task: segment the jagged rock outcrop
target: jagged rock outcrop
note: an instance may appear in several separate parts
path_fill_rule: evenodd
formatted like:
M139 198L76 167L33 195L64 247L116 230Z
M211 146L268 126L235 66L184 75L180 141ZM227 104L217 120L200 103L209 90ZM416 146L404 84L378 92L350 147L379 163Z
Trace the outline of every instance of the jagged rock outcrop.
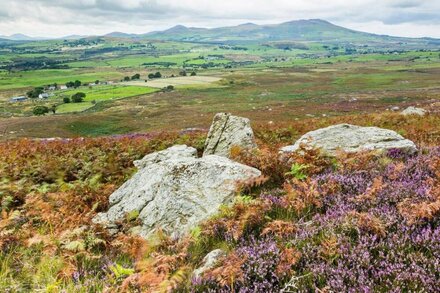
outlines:
M231 202L240 182L250 180L261 175L259 170L234 162L227 158L214 155L209 155L202 158L196 158L196 149L185 146L175 146L163 151L148 155L135 163L140 169L136 174L111 195L109 199L110 207L106 213L100 213L94 218L94 222L113 229L117 223L125 218L128 213L139 212L138 218L142 224L137 231L143 237L147 238L159 227L173 236L179 237L201 222L217 212L221 205Z
M215 266L220 259L221 258L227 255L225 251L221 249L216 249L207 254L203 259L202 264L200 267L194 270L193 274L195 277L199 277L203 275L203 273L215 267Z
M382 151L390 149L401 149L410 153L417 152L417 147L413 142L404 138L394 131L375 127L363 127L347 124L340 124L309 132L304 135L293 145L287 146L280 149L281 153L288 153L297 151L302 144L306 148L318 148L328 155L334 155L339 150L351 153L368 150L377 150Z
M226 157L230 157L230 152L233 146L238 146L243 149L252 149L257 148L252 128L251 128L249 119L235 116L228 113L219 113L214 116L213 122L210 128L205 145L204 155L217 155Z
M140 160L134 161L134 165L139 169L142 169L151 164L157 163L168 160L182 158L186 158L197 157L197 151L195 148L189 147L185 145L175 145L165 150L153 153L146 156Z
M405 116L412 115L425 116L427 112L425 109L413 107L412 105L401 112L400 114Z

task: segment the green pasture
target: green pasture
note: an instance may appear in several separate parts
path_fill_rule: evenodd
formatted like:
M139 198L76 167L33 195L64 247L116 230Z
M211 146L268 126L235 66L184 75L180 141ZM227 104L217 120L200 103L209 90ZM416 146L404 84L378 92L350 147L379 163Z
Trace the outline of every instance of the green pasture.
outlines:
M84 83L91 82L98 80L120 79L125 75L115 70L100 71L73 69L48 69L46 70L38 70L14 72L0 71L0 90L16 89L34 87L55 83L64 84L70 81L80 80Z
M152 93L157 91L157 89L147 87L135 86L108 85L106 86L98 86L90 88L80 88L72 90L61 91L52 98L61 100L65 97L70 97L76 93L81 92L86 94L84 101L80 103L66 103L62 104L57 107L57 112L60 113L77 112L81 112L92 107L97 103L103 101L115 100L130 97L148 94Z

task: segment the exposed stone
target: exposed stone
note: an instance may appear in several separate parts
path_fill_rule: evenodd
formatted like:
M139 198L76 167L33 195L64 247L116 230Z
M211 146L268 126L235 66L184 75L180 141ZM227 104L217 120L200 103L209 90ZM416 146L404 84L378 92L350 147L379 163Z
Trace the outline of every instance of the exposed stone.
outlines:
M195 148L189 147L185 145L175 145L165 150L157 152L147 155L141 160L134 161L134 165L139 169L146 167L147 165L173 159L189 157L197 157L197 151Z
M235 116L228 113L219 113L214 116L213 122L210 128L205 145L204 155L217 155L226 157L230 157L230 152L233 146L238 146L243 149L252 149L257 148L249 119Z
M375 127L363 127L347 124L340 124L308 132L292 145L281 148L281 153L288 153L297 151L302 144L306 148L320 148L325 154L334 155L339 150L350 153L368 150L377 150L382 151L390 149L401 149L410 153L417 152L417 147L413 142L404 138L394 131Z
M203 275L203 273L215 267L220 258L226 256L226 252L220 249L216 249L207 254L204 258L200 267L195 270L194 270L193 274L195 277L199 277Z
M139 212L138 218L142 224L140 235L146 238L152 234L159 227L173 236L179 237L201 222L217 212L220 206L231 202L235 194L240 181L245 181L262 175L259 170L237 163L227 158L214 155L209 155L202 158L196 158L196 149L185 146L175 146L164 151L151 154L136 163L140 170L109 197L110 209L105 213L99 213L93 221L110 227L119 221L124 220L127 214L135 211Z
M401 112L401 114L405 116L412 115L424 116L427 112L425 109L413 107L412 105Z

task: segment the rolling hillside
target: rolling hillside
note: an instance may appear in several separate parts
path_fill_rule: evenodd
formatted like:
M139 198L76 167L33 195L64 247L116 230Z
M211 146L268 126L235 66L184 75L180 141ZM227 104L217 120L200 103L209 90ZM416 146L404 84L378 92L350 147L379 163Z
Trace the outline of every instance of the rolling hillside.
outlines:
M216 43L253 43L285 41L308 42L316 42L333 44L350 43L356 45L370 45L379 47L383 45L397 45L411 46L423 48L440 46L440 40L423 38L419 39L394 37L382 35L378 35L351 30L340 26L335 25L327 21L318 19L312 19L310 20L300 20L271 25L260 25L249 23L231 27L225 27L209 29L205 28L192 28L179 25L167 30L158 32L152 32L141 36L153 39L178 41Z

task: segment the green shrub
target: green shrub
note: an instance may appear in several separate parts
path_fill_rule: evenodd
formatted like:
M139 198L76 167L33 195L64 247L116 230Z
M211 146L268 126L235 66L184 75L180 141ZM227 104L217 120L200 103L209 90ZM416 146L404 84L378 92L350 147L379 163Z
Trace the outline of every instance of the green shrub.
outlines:
M33 110L33 114L37 116L45 115L45 114L49 113L49 108L45 106L35 106Z
M86 96L86 94L81 92L79 92L77 93L73 95L72 94L71 101L74 103L79 103L83 102L83 101Z

